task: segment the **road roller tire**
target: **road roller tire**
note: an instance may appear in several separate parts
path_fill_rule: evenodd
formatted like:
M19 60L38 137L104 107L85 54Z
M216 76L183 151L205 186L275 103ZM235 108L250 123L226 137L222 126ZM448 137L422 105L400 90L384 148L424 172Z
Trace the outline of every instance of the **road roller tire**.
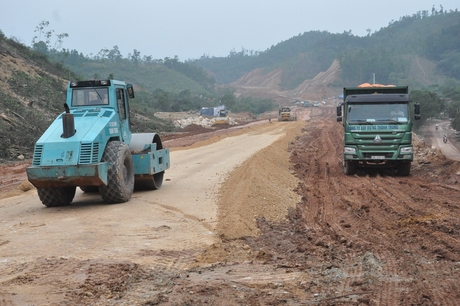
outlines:
M121 203L129 201L132 195L134 188L134 165L131 153L128 147L123 143L119 141L110 141L107 145L102 158L102 162L108 162L107 185L98 187L101 195L101 196L106 203Z
M65 206L70 204L73 200L76 191L76 187L40 187L42 188L37 188L37 192L41 201L44 205L48 207L52 207Z
M159 189L162 185L164 175L165 171L164 171L154 174L146 179L136 179L135 185L135 189L138 190L155 190Z

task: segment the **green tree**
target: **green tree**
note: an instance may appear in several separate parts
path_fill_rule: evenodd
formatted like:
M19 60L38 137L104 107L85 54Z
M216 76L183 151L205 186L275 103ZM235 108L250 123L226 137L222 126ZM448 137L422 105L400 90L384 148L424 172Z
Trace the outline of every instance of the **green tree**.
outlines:
M46 29L49 25L49 21L44 20L39 23L39 24L36 28L34 32L34 33L38 33L38 36L34 36L33 39L32 44L43 41L42 40L42 33L47 39L46 44L48 47L49 43L49 39L53 31L49 31L45 33L44 34L45 27Z
M239 111L239 108L237 104L237 100L233 93L226 93L225 95L220 98L218 103L222 105L225 105L227 109L229 109L233 111Z
M128 54L128 58L136 65L140 64L142 61L141 55L140 57L141 52L135 49L133 50L133 54Z
M107 58L111 61L118 61L122 59L122 56L117 45L115 45L112 49L108 51Z
M33 50L43 54L50 54L51 52L55 54L62 49L63 40L69 36L67 33L56 34L56 40L52 46L51 41L53 36L54 30L46 30L49 26L49 21L43 20L36 28L34 32L38 34L33 37L32 46ZM42 38L43 35L43 40Z
M457 78L455 79L460 79L460 51L450 51L452 52L448 52L444 55L442 60L440 60L437 66L438 70L442 73L450 77Z
M49 54L49 50L48 47L45 42L41 41L34 43L33 48L33 50L39 53L45 54Z
M421 120L416 121L414 125L416 129L419 129L425 122L428 118L439 118L441 113L444 108L444 104L438 95L434 92L423 90L415 90L410 93L412 101L420 104L421 112Z

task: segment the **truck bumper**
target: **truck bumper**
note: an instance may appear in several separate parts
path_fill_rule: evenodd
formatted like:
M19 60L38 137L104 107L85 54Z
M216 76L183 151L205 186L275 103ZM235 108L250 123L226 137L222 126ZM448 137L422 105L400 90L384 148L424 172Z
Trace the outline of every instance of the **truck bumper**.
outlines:
M362 149L358 150L355 146L350 146L344 145L344 160L354 161L358 161L362 163L371 164L386 164L396 162L412 162L414 157L413 148L412 146L408 146L383 150L366 150Z
M56 166L32 166L27 168L26 171L29 181L37 188L48 187L59 187L82 186L99 186L107 184L107 170L108 166L106 162L88 165L78 165Z

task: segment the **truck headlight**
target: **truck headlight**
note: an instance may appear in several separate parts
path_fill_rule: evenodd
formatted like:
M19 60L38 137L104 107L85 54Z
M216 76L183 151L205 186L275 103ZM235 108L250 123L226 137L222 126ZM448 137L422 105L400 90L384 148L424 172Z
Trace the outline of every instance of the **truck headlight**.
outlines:
M351 147L344 147L344 153L347 154L356 154L356 149Z
M413 153L413 147L404 147L402 148L401 148L400 152L403 154L409 154Z

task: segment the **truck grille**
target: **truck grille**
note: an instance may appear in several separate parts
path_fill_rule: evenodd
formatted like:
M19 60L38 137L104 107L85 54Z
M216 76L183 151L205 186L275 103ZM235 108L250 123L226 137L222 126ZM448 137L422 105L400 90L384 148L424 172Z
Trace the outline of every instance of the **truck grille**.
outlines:
M32 161L32 165L36 166L40 165L40 163L43 151L43 145L36 145L34 151L33 159Z
M100 160L98 160L99 152L99 143L93 143L89 142L91 143L82 143L80 147L79 162L79 164L89 164L96 163Z

